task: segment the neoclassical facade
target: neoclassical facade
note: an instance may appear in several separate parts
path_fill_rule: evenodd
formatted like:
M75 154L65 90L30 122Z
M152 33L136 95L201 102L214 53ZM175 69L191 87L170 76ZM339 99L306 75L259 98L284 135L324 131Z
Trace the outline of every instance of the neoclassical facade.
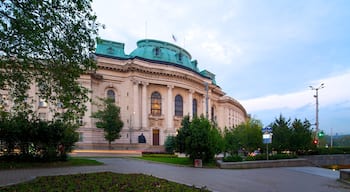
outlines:
M82 75L79 80L82 85L90 90L89 95L91 102L86 103L87 109L85 115L81 120L81 126L78 130L80 136L78 145L85 145L106 144L103 130L95 127L95 119L91 118L92 114L98 110L98 105L94 104L101 98L110 98L114 100L116 105L120 107L121 118L124 123L121 133L121 138L116 140L114 144L134 144L139 143L139 136L143 135L146 145L163 145L167 136L176 134L181 125L182 118L186 115L191 117L203 115L217 124L219 128L233 127L247 120L247 113L243 106L236 100L226 95L216 83L214 74L206 70L199 70L197 63L185 49L170 43L156 40L145 39L137 42L137 48L129 54L125 54L123 43L104 40L98 42L95 54L98 67L95 72ZM29 96L38 103L33 107L43 121L52 118L49 104L35 95L38 89L34 84L29 91ZM4 103L7 99L6 90L0 90L0 106L10 107L11 104Z
M146 39L137 42L137 48L128 55L124 52L124 44L105 40L99 42L95 53L98 67L95 73L83 75L80 80L83 86L91 90L90 97L93 101L99 98L112 98L121 110L121 117L124 123L120 138L115 143L133 144L139 142L138 137L143 134L148 145L163 145L168 135L176 135L181 123L183 116L188 115L192 118L203 114L216 123L221 128L235 126L247 120L247 113L243 106L236 100L226 95L215 82L215 75L206 70L199 71L196 60L192 60L191 55L185 50L173 44L156 40ZM88 110L83 120L83 126L78 130L80 134L80 143L105 143L102 130L95 127L95 120L90 118L92 113L98 110L97 106L87 102Z

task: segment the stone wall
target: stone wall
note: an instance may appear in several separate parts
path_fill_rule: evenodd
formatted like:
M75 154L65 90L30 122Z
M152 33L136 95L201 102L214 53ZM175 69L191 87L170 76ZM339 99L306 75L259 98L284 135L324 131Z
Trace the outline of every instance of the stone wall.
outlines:
M316 166L320 166L337 165L350 165L350 154L336 154L334 155L318 155L302 156L302 158L307 159L312 165Z
M223 162L220 160L216 162L218 163L220 168L225 169L242 169L257 168L261 168L280 167L287 167L306 166L310 166L310 164L308 160L304 159L285 159L281 160L269 160L255 161L235 162Z

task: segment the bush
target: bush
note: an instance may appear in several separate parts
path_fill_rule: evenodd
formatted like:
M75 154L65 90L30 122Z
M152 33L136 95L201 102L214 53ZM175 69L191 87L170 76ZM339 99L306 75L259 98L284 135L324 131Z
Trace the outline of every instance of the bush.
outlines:
M292 154L277 154L269 156L269 160L273 160L286 159L290 159L297 158L297 156ZM260 155L251 156L247 156L245 160L246 161L252 161L267 160L266 154L258 154Z
M251 156L247 156L245 159L245 161L255 161L262 160L266 160L266 154L257 154L259 155Z
M12 159L12 158L18 161L48 161L67 160L67 152L70 152L74 144L78 139L78 135L75 131L78 126L75 125L58 121L51 122L47 121L41 121L37 119L29 119L24 114L11 117L9 116L5 118L0 118L0 135L4 137L0 138L4 144L4 148L6 149L4 158Z
M165 143L164 144L166 152L171 153L173 153L175 149L176 143L176 137L174 136L168 136L166 139Z
M223 162L239 162L243 161L243 158L241 156L235 155L231 155L223 158Z

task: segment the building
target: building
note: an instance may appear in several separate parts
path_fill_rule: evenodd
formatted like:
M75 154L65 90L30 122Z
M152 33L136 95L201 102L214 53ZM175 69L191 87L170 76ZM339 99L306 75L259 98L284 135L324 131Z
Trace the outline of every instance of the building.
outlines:
M197 61L192 59L190 54L182 48L171 43L155 40L145 39L137 42L137 48L129 54L125 54L123 43L114 42L106 40L100 40L97 45L95 56L97 61L98 68L94 73L82 75L79 81L82 85L90 90L89 96L92 102L86 103L88 109L81 122L81 126L78 130L80 137L78 145L89 145L106 144L103 130L95 127L95 119L91 118L92 113L98 110L98 106L92 103L100 98L112 98L120 108L121 116L124 126L121 132L121 138L113 142L120 144L134 144L139 143L139 136L144 135L146 145L163 145L168 135L175 135L180 127L183 116L187 115L191 117L202 115L206 116L221 128L236 126L247 119L247 113L243 106L236 100L226 95L216 83L214 74L206 70L199 70ZM37 98L38 104L36 108L41 119L50 119L52 115L49 111L48 103ZM35 94L35 85L29 91Z
M215 81L215 75L206 70L199 70L196 60L192 60L191 55L185 50L171 43L156 40L146 39L137 42L137 48L129 54L125 54L123 43L102 40L97 44L96 55L98 70L90 75L83 75L80 80L83 85L91 90L90 98L94 100L99 97L104 98L108 97L114 99L116 104L121 107L121 117L124 123L124 127L121 132L121 137L115 143L138 143L138 139L141 134L145 135L146 143L150 145L163 145L167 135L175 135L180 127L183 116L187 115L191 117L202 114L218 124L220 128L235 126L245 121L247 117L246 110L239 102L225 94ZM95 128L94 119L90 118L92 112L97 111L97 106L88 103L88 111L83 120L84 126L79 129L82 143L106 143L103 137L103 130Z

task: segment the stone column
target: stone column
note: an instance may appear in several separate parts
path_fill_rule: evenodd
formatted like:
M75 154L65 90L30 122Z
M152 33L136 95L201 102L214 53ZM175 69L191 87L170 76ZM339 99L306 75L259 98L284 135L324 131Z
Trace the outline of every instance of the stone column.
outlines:
M188 108L189 118L192 119L193 115L193 96L194 90L189 90L188 100L189 100L188 104Z
M140 121L139 100L139 82L137 81L133 81L133 110L132 114L134 114L134 118L131 119L133 120L132 125L133 129L137 129L140 128Z
M167 96L168 94L167 103L167 129L173 129L173 115L174 117L173 113L174 113L173 107L174 103L173 100L172 89L175 87L172 85L168 85L168 92Z
M142 127L143 129L147 129L148 127L148 116L147 105L148 101L147 96L147 88L148 84L147 82L143 82L142 85L143 85L142 88L142 111L141 115L142 121Z

